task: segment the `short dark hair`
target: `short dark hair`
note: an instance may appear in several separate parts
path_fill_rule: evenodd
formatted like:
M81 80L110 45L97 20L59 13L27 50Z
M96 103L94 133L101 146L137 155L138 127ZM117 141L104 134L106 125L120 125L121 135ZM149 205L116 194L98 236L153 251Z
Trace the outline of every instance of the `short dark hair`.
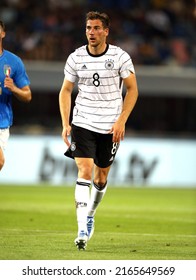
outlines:
M88 20L92 20L99 19L102 23L104 28L109 28L110 24L110 20L108 15L106 13L102 13L95 11L91 11L87 13L86 16L86 23Z
M4 22L0 20L0 25L4 32L6 31L6 28Z

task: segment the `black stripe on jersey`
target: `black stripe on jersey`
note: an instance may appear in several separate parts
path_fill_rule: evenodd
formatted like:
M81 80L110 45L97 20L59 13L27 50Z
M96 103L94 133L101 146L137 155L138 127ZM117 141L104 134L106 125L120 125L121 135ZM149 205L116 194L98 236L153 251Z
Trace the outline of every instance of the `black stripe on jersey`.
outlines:
M122 69L123 65L125 65L129 60L131 64L132 62L130 58L129 57L126 61L125 60L121 66L121 70ZM126 55L126 52L123 52L119 58L119 61L123 55Z
M101 68L97 69L96 68L94 69L82 69L82 68L77 71L80 72L80 71L83 72L83 71L96 72L106 71L106 70L106 68L102 68L101 70ZM88 62L86 62L81 63L76 63L82 65L87 64L91 64ZM112 71L117 71L120 69L118 68L113 68ZM105 62L96 62L102 64ZM109 70L107 70L107 71L111 71ZM95 64L94 62L93 64Z
M99 88L104 87L104 91L106 86L110 87L114 85L114 83L110 84L101 84L97 87ZM113 93L110 91L106 92L101 93L103 92L100 93L104 94ZM96 87L92 84L93 85L87 85L89 86L85 85L88 87L94 87L92 88ZM84 85L82 82L80 82L82 83L78 82L78 85ZM93 92L97 94L99 92ZM112 92L116 92L118 91L114 91Z
M71 75L77 77L79 76L75 75L66 69L65 68L65 72L66 72Z
M66 67L65 65L65 69L66 71L67 67L71 68L74 72L75 72L75 71L71 65L67 62Z
M75 62L74 58L73 60L73 52L70 56L70 57L74 63L75 64L77 64L77 62Z
M128 54L124 51L123 51L119 58L119 60L120 60L122 56ZM131 60L130 56L129 59Z
M86 105L79 103L81 102L76 101L78 102L75 103L82 107L83 107L87 108L85 107L91 108L95 108L97 107L88 105L84 104ZM104 107L106 106L103 107L99 106L100 109L103 109L112 110L116 108L116 106L112 107L111 106L109 107ZM115 101L116 99L112 100L109 100L109 102ZM84 99L91 100L87 98L86 98Z
M110 79L115 78L119 76L119 74L115 75L105 76L104 77L100 76L100 79L107 79L105 78ZM106 71L106 69L99 69L99 71L96 70L98 69L94 69L92 70L87 70L89 71L87 72L92 72L93 75L96 71L96 74L98 71L99 76L101 71ZM82 78L85 79L92 79L92 77L87 77L83 76L85 77L80 77L82 80ZM86 69L84 70L80 70L77 72L87 71Z
M98 95L96 94L105 95L112 94L117 92L118 93L117 91L113 91L103 92L99 92L85 91L87 90L84 91L80 90L81 94L83 91L84 94L95 95L95 94ZM95 99L91 99L94 101L95 101ZM118 99L120 98L116 98L116 100ZM90 86L87 87L90 88ZM89 100L91 100L90 98ZM106 99L105 101L107 101Z
M128 61L132 61L129 59L123 63L121 67L122 68L125 63L126 65Z
M97 126L93 126L92 124L88 124L88 127L91 127L93 129L97 129ZM78 125L82 125L82 122L76 121L75 120L74 124L80 126ZM103 131L105 135L105 128L99 127L99 132L102 131ZM107 124L112 125L112 123L110 122L106 123L103 124ZM98 122L94 122L95 124Z
M110 121L105 121L102 119L101 123L99 122L101 121L94 121L94 120L87 124L91 126L92 123L97 124L112 124L114 123ZM86 119L87 118L82 115L78 114L78 117L80 117L80 119L84 119L85 121L84 123L86 123ZM78 120L73 123L76 124L76 122L79 123L81 123L81 120ZM103 117L112 116L114 115L104 115L105 116ZM89 114L89 119L91 115L95 115L93 114ZM114 116L115 116L119 116L115 114ZM104 116L103 115L99 115L102 116ZM97 116L99 116L98 114Z
M115 116L118 114L106 114L102 115L104 114L97 114L88 112L90 113L83 112L86 114L84 115L87 115L92 116L90 115L94 116L97 115L95 116L109 117L107 116L111 117L109 116ZM78 114L78 116L83 117L83 115ZM107 123L109 122L105 122L102 120L101 123L103 122L103 123ZM82 110L81 113L83 113ZM96 122L99 123L101 122ZM93 122L95 122L94 120Z

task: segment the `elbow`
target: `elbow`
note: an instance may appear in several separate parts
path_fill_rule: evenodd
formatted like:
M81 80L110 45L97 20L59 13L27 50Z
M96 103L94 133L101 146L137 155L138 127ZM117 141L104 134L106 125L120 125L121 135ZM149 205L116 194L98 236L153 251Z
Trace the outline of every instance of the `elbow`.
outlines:
M32 94L30 89L22 89L22 93L18 94L20 93L17 94L15 93L16 98L20 101L25 103L29 103L32 99Z
M32 95L31 90L26 96L25 100L24 101L24 102L29 103L30 103L32 99Z
M32 99L32 95L30 95L27 99L27 101L25 102L30 103Z
M23 101L25 103L30 103L32 99L32 97L30 96L26 97L24 97L26 98L20 101Z
M23 91L23 93L21 97L21 101L26 102L24 103L29 103L32 99L32 94L31 90L29 86L27 86L22 89Z

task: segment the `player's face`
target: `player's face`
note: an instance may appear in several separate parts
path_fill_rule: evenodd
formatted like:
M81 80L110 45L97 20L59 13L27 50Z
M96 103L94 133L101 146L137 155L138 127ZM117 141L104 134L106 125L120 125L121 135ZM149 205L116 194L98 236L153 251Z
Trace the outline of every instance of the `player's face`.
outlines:
M88 20L86 26L86 34L88 42L91 47L98 47L99 45L103 45L106 41L106 37L108 36L108 32L109 32L108 28L104 28L102 22L99 20Z
M2 27L0 25L0 39L3 39L5 36L5 32L4 32Z

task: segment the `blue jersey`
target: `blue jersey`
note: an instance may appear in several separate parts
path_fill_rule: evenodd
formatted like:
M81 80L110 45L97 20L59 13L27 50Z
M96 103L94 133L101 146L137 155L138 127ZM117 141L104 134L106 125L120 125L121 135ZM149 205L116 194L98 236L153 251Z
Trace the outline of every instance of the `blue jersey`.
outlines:
M22 61L19 57L12 53L6 50L2 50L4 51L0 57L0 128L6 128L10 127L13 123L12 99L12 92L5 87L4 86L4 82L6 75L9 75L13 80L15 84L18 88L21 88L30 84L30 82L26 72L25 67Z

